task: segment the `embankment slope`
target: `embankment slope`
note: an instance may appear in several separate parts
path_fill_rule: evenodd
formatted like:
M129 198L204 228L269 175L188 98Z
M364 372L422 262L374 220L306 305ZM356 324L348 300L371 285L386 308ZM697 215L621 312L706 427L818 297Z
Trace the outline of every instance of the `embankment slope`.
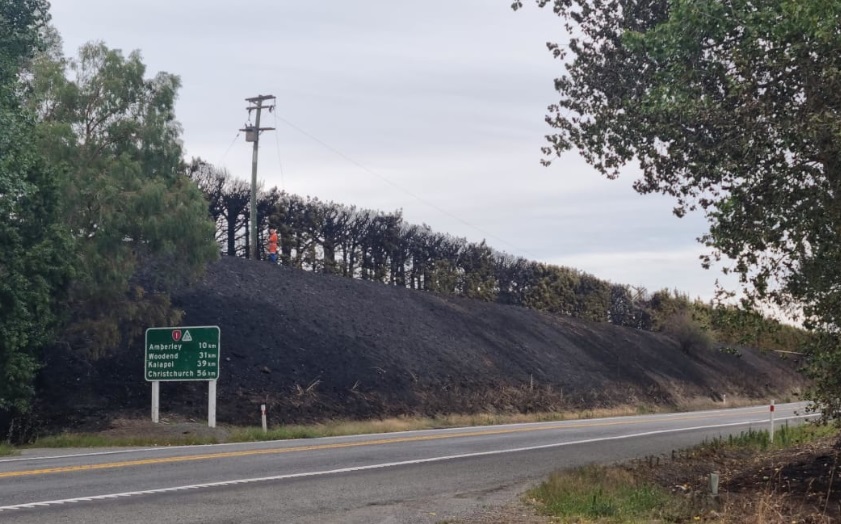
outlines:
M406 414L431 414L489 411L534 411L590 408L626 404L674 404L698 398L718 398L723 394L758 398L783 397L804 385L793 361L745 348L740 357L716 351L687 354L679 349L677 342L661 334L549 315L534 311L319 274L240 259L223 258L211 266L201 283L174 296L174 302L185 311L184 325L219 325L222 333L218 398L220 423L256 423L260 404L267 404L274 421L304 422L338 418L364 418ZM148 409L150 389L142 375L143 341L90 365L53 350L41 375L41 385L50 384L39 405L66 423ZM206 416L206 386L202 383L163 383L161 411L196 417Z

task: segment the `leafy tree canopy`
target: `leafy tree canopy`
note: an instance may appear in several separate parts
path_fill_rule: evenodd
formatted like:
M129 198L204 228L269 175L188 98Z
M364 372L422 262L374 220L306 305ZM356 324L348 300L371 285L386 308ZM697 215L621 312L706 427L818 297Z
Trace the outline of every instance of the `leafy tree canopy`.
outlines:
M150 292L164 291L199 274L207 261L216 256L213 222L207 218L207 205L195 184L185 175L180 138L180 127L173 114L179 79L165 72L148 79L140 54L136 51L126 56L97 42L81 47L78 58L66 59L56 52L42 54L33 65L29 103L40 117L39 144L40 152L62 171L64 217L78 245L76 256L79 273L70 294L75 315L66 334L69 342L93 355L102 354L117 346L123 333L133 334L146 326L176 321L165 295Z
M42 46L42 32L46 30L46 26L49 20L49 3L45 0L1 0L0 5L0 81L6 88L16 79L25 60L31 58Z
M841 198L841 30L841 1L825 0L537 0L539 7L550 6L565 22L570 42L547 46L564 64L565 74L554 82L561 99L550 107L547 122L555 129L544 149L546 160L574 148L603 175L616 178L624 165L638 164L641 174L634 187L639 193L664 193L676 197L676 215L700 208L709 219L710 231L702 240L712 249L711 258L732 260L727 269L738 274L751 304L772 303L802 313L805 324L828 335L813 360L819 368L838 361L841 320ZM838 402L840 390L824 379L818 386L817 399L828 405ZM836 364L829 373L840 375Z
M48 21L48 4L43 1L0 0L0 414L27 411L33 391L32 384L37 367L39 348L50 341L56 318L55 312L56 304L70 275L70 270L63 253L71 247L70 238L58 212L59 193L55 172L45 165L34 149L32 140L35 130L33 117L21 105L22 84L19 80L24 65L37 51L41 43L40 35Z

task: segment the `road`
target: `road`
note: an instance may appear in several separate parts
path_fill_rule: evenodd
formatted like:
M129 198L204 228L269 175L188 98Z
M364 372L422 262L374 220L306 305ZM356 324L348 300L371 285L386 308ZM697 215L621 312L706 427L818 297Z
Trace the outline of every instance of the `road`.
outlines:
M684 413L421 431L303 440L203 446L79 451L37 450L25 456L0 459L0 522L23 523L59 522L78 523L295 522L436 523L510 500L531 483L541 479L555 469L670 452L716 436L768 427L768 406ZM776 424L801 422L805 414L805 403L776 405Z

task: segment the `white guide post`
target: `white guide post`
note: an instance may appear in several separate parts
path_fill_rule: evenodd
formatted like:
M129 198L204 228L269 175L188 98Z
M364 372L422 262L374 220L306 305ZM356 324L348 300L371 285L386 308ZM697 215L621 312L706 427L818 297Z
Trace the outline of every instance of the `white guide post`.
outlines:
M261 415L262 429L264 433L267 433L267 421L266 410L266 406L265 404L261 404Z
M216 380L209 380L208 383L208 427L212 428L216 428L216 390L217 392L216 384Z
M152 381L152 396L151 415L153 423L159 423L160 413L160 381Z
M718 496L718 492L719 484L720 477L718 472L712 472L709 477L710 483L711 495Z

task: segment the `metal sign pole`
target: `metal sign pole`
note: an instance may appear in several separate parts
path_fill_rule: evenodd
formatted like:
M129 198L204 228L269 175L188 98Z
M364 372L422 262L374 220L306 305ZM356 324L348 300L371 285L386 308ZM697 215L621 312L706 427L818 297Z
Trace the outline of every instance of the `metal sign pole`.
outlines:
M216 428L216 405L217 395L216 380L209 380L208 383L208 427L212 428Z
M153 423L159 423L160 405L160 381L152 381L152 398L151 415Z

